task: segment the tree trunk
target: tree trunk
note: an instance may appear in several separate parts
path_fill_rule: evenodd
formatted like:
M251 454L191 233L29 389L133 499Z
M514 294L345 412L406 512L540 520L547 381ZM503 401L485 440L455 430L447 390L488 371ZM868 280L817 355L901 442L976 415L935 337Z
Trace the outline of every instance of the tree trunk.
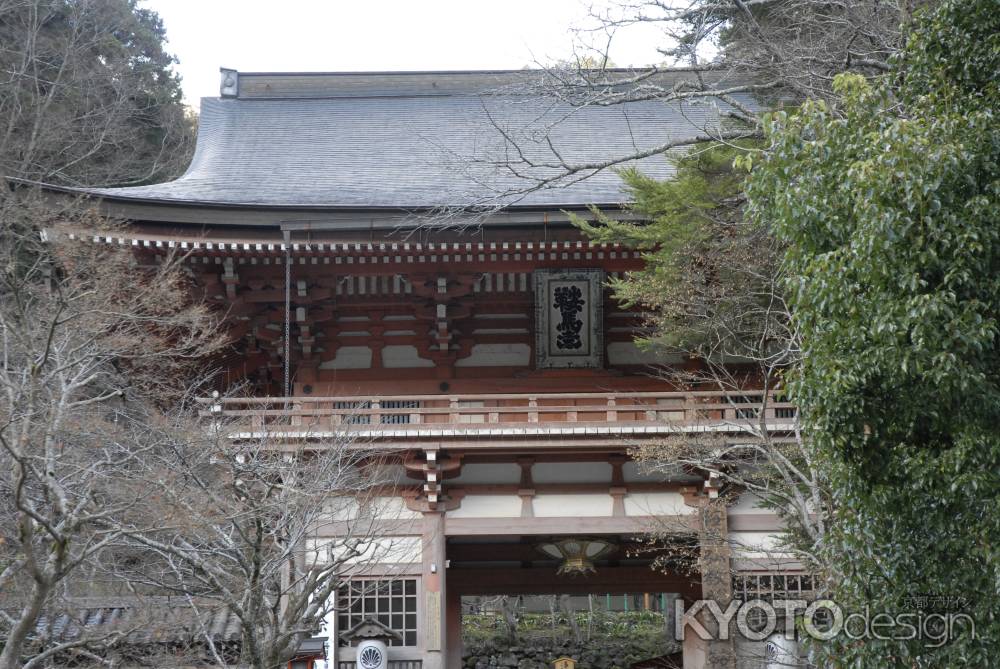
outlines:
M513 597L505 596L501 598L501 609L507 629L508 640L512 643L516 643L518 636L518 629L520 601L520 597Z
M18 669L22 664L20 659L25 641L36 625L45 603L49 590L36 582L33 588L31 599L24 606L17 621L11 630L0 653L0 669Z
M572 605L570 595L564 594L559 596L559 605L560 609L566 616L573 634L575 640L578 644L583 642L582 634L575 616L575 611Z

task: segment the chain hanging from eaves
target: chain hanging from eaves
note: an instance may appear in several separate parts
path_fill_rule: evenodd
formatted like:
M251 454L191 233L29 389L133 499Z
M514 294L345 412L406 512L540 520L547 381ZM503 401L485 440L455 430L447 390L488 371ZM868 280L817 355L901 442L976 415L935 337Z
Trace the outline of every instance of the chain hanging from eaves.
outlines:
M283 394L287 408L287 399L290 395L290 342L291 302L291 252L288 244L286 244L284 261L285 265L285 316L284 325Z

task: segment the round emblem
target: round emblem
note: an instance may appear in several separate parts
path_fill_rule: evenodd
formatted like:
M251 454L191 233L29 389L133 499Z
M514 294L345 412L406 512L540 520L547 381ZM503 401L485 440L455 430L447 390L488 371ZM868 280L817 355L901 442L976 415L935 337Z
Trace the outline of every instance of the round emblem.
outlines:
M358 659L360 666L364 669L377 669L381 666L383 658L381 652L377 647L369 646L363 649Z

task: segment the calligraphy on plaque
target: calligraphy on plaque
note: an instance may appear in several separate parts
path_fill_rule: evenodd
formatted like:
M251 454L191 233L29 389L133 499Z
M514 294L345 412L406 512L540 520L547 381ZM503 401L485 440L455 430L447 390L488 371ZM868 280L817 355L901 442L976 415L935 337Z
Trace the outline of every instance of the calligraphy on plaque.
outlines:
M602 363L602 307L603 303L602 288L603 273L599 270L540 270L535 273L536 321L536 361L539 368L564 367L600 367Z
M556 327L558 334L556 338L556 345L558 349L577 351L582 347L581 331L583 326L583 321L579 318L586 302L583 298L583 294L580 287L576 285L569 285L565 286L556 286L554 293L554 302L553 307L560 312L560 320Z

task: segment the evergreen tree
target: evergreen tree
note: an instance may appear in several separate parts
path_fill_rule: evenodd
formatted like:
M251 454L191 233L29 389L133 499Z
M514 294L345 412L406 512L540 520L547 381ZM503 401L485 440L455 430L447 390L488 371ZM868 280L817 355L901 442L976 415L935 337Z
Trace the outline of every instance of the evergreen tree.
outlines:
M165 31L157 13L139 7L136 0L0 0L0 137L0 175L70 185L123 185L161 181L179 173L187 164L193 142L193 122L182 103L179 77L170 69L175 59L164 50Z
M933 626L918 638L851 641L842 635L818 647L828 666L930 667L993 666L1000 647L997 601L1000 590L1000 342L1000 88L1000 15L994 0L949 0L918 20L890 78L873 83L845 74L836 83L845 103L837 116L823 103L807 103L798 114L775 114L768 125L770 144L765 161L752 173L749 196L754 217L772 224L788 247L786 259L792 305L803 340L803 362L792 388L805 414L812 440L831 476L836 516L827 554L842 570L831 586L835 599L853 610L921 615L966 613L969 617L945 631Z

